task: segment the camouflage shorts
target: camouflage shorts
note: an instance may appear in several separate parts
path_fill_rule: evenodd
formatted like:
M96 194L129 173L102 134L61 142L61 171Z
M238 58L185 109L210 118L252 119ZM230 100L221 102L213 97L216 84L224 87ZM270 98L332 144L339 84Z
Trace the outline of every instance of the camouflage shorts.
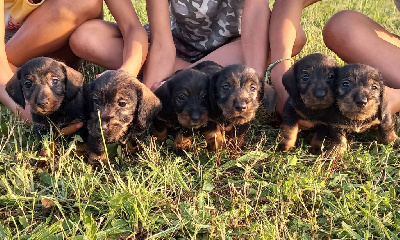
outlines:
M173 40L176 48L176 56L181 59L191 63L193 63L203 58L210 53L216 49L212 49L208 51L201 51L197 49L182 39L181 39L179 35L176 31L172 31ZM150 30L149 25L144 25L145 30L146 29L148 37L150 43ZM228 43L236 39L237 38L232 38Z

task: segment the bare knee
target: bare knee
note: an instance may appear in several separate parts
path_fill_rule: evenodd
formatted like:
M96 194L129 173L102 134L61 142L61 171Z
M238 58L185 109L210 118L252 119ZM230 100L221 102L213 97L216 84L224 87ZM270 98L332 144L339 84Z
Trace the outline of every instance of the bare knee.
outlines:
M49 0L42 5L47 7L50 12L51 10L51 15L55 17L55 18L66 19L74 20L76 24L80 24L87 20L91 19L100 18L102 15L102 0L84 0L86 1L78 0Z
M90 37L90 36L94 36L98 34L98 22L102 20L92 19L94 20L89 20L85 22L76 29L72 34L69 39L69 44L74 54L82 58L86 58L86 55L90 53L90 52L94 52L94 46L97 46L96 40Z
M307 38L304 30L301 26L297 32L296 38L294 44L292 52L292 56L294 56L298 54L303 48L307 41Z
M326 24L323 29L323 38L326 46L335 52L347 47L345 44L351 44L352 36L359 33L358 32L362 27L364 21L360 21L360 18L365 18L366 16L359 12L351 10L345 10L339 12L335 14L330 18Z

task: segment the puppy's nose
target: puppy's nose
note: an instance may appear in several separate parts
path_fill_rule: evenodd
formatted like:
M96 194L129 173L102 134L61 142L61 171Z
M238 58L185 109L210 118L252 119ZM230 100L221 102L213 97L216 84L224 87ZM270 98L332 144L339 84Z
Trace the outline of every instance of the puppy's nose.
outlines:
M326 95L326 91L324 90L316 90L315 93L314 92L316 98L321 99L325 97Z
M191 117L190 115L192 121L196 121L200 120L200 113L196 111L195 111L191 113Z
M41 98L39 99L40 98L36 99L36 104L37 106L42 108L48 105L49 103L49 99L47 98Z
M358 95L355 99L355 103L359 106L365 106L367 104L368 100L368 98L364 96L363 97L359 96Z
M247 109L247 105L246 102L242 101L237 101L234 106L235 110L241 112L245 111Z

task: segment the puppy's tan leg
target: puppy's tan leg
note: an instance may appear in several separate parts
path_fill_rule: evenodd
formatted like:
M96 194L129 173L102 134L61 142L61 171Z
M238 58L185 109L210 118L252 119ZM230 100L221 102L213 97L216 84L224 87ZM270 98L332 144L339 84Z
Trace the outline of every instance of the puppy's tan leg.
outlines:
M309 151L310 153L315 154L320 154L322 151L322 147L324 139L325 138L327 133L327 129L326 126L321 125L317 125L319 126L316 126L316 131L310 144L311 145Z
M109 163L108 161L108 157L107 157L106 153L101 154L103 155L98 155L94 153L89 153L89 159L88 157L89 164L93 166L95 168L101 167L101 163L103 163L103 165L107 167Z
M181 131L183 130L180 130L177 135L174 142L174 149L177 150L179 149L184 150L188 150L191 146L191 140L190 136L188 136Z
M165 142L167 140L168 134L167 128L165 128L162 132L158 132L155 128L153 131L153 135L157 138L157 141L161 142Z
M203 136L205 137L207 143L207 147L208 151L215 151L221 149L225 144L225 140L224 136L222 132L222 128L217 124L215 128L214 129L210 129L206 131L203 132Z
M331 147L324 155L328 157L335 156L339 157L343 155L343 153L347 151L347 147L348 143L345 133L341 130L336 130L338 129L331 131L331 134L333 131L332 138L332 143Z
M288 151L294 147L297 139L298 129L298 125L297 123L293 126L283 125L282 128L282 130L277 140L279 142L278 147L279 150L282 151Z
M126 146L129 152L133 153L138 152L139 148L139 144L138 146L137 142L133 141L135 142L131 141L127 141L126 144Z

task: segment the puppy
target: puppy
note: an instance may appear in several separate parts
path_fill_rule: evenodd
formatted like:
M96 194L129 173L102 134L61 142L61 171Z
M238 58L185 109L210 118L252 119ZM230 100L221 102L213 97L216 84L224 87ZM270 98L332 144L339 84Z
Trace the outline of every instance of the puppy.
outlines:
M22 66L18 70L11 80L6 84L6 90L10 97L19 105L25 108L25 100L29 103L31 110L34 132L38 140L42 140L42 136L49 133L51 125L53 125L60 129L74 122L81 121L85 122L83 91L82 88L84 78L81 73L67 66L63 63L47 57L38 57L27 62ZM78 134L85 138L86 134L86 127L82 127ZM40 149L39 156L46 156L44 151Z
M320 123L323 118L330 115L330 108L334 105L335 99L333 88L333 84L337 69L337 64L334 59L326 55L320 53L316 53L307 56L298 61L283 75L282 80L283 84L289 95L284 107L282 115L282 131L278 139L279 144L278 149L282 151L287 151L293 148L297 139L298 129L297 121L300 119L308 120L314 123ZM320 148L326 131L324 126L318 126L317 131L311 143L311 152L317 152Z
M236 141L236 146L240 147L243 143L244 137L249 127L249 123L255 116L257 110L264 96L264 91L268 91L271 96L269 105L273 109L275 105L275 91L270 86L269 89L254 69L239 64L226 66L214 73L209 88L210 106L211 104L210 118L217 123L217 128L209 134L218 136L221 129L227 133L227 136L233 137ZM217 146L223 146L223 138L216 138ZM270 109L267 111L274 111Z
M110 70L105 72L98 78L85 87L85 96L90 114L90 118L88 121L88 128L89 134L87 143L89 150L89 162L95 166L102 162L106 165L108 162L103 142L103 136L106 143L118 142L127 145L131 151L136 144L136 137L146 129L148 123L157 113L161 108L160 100L143 84L132 75L122 70Z
M209 126L208 109L209 109L208 94L209 75L196 69L186 69L177 72L167 79L164 82L155 92L156 96L162 101L162 109L153 121L154 134L159 141L166 141L168 133L168 128L180 129L174 141L174 149L188 149L191 144L191 136L194 130L198 130L204 133ZM208 144L208 148L213 148L210 139L205 135Z
M330 132L332 136L332 147L330 151L336 151L340 156L347 148L347 141L346 134L350 132L361 132L377 124L382 144L387 144L399 139L394 130L394 123L387 103L388 101L385 92L385 88L382 77L378 70L367 65L361 64L349 64L339 68L339 76L335 82L335 89L337 97L336 101L337 106L326 121L330 123Z

